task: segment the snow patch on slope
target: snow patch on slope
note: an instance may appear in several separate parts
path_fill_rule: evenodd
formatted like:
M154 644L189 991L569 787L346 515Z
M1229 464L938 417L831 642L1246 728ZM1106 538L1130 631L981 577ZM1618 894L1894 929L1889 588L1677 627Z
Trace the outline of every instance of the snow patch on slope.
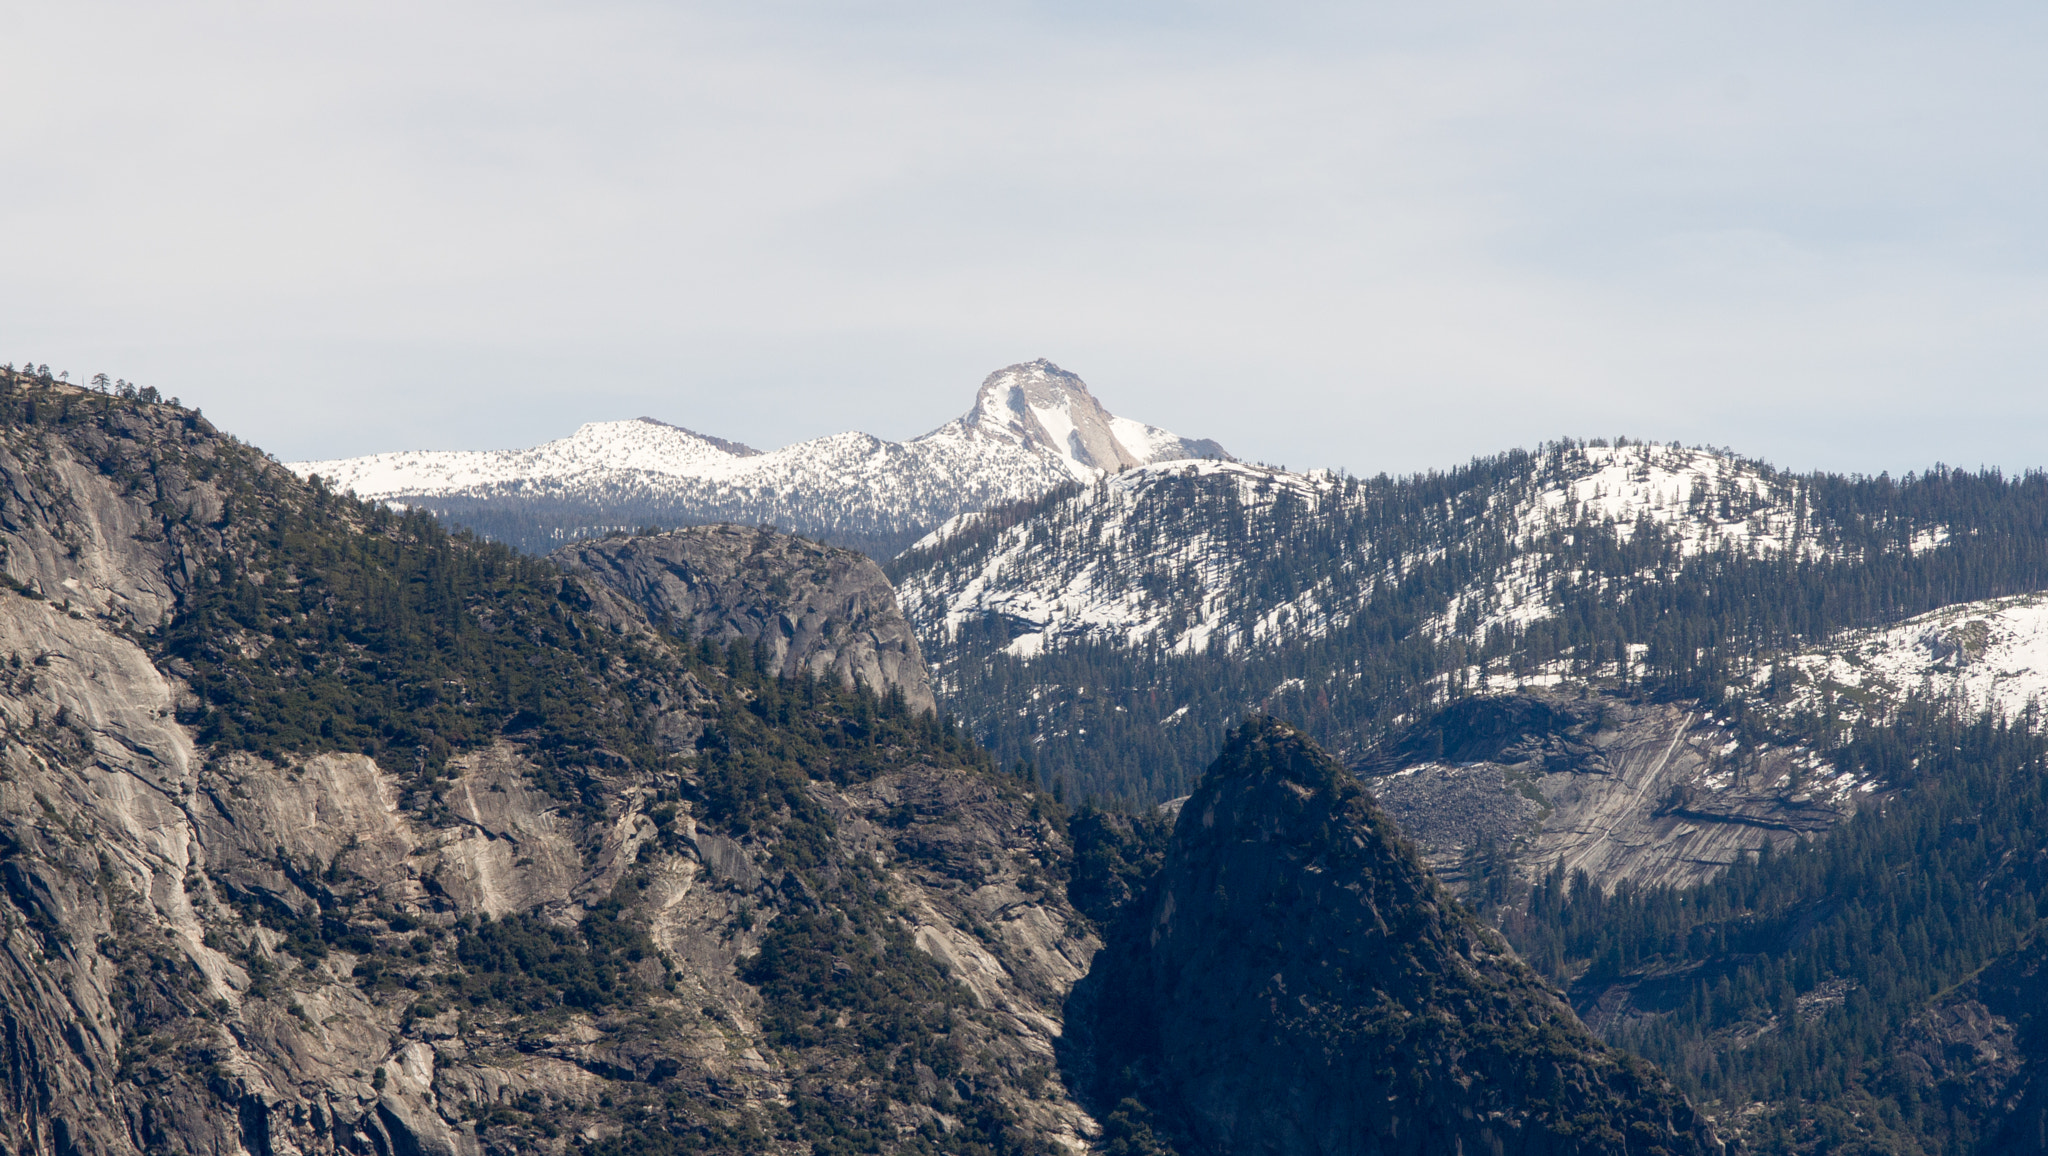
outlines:
M1455 634L1462 614L1477 612L1471 635L1482 639L1494 627L1521 629L1553 616L1543 539L1586 520L1609 525L1620 542L1629 543L1643 526L1656 526L1685 558L1724 548L1765 555L1791 551L1803 557L1817 557L1822 551L1802 526L1800 482L1770 476L1750 463L1711 451L1639 443L1620 446L1586 446L1577 450L1567 474L1513 504L1511 522L1520 551L1503 574L1461 592L1426 628L1440 638Z
M1204 649L1214 640L1233 646L1247 628L1228 622L1232 590L1241 562L1234 545L1209 526L1140 544L1131 514L1147 501L1173 500L1161 492L1193 479L1207 480L1206 493L1216 495L1219 482L1243 508L1264 509L1285 493L1312 505L1340 487L1336 477L1297 474L1233 462L1200 459L1137 467L1104 479L1059 505L1060 540L1049 549L1035 544L1030 524L1005 529L990 549L966 570L917 569L899 584L899 596L912 620L953 632L989 619L1004 622L1014 634L1006 649L1016 657L1032 657L1048 645L1083 639L1129 645L1156 643L1184 653ZM1253 642L1292 632L1327 630L1332 620L1311 594L1277 607L1248 627ZM926 537L913 550L942 550L945 543L975 528L975 518L963 515ZM1165 582L1168 575L1178 591L1199 591L1191 615L1183 598L1167 597L1146 581ZM1084 536L1088 546L1077 549L1071 539Z
M1543 511L1572 511L1615 524L1617 536L1627 542L1639 523L1646 520L1674 531L1680 553L1689 557L1727 545L1750 546L1770 554L1795 547L1798 529L1798 488L1794 483L1776 482L1735 459L1708 451L1647 445L1585 448L1582 452L1591 472L1544 492L1539 499ZM1539 519L1524 516L1521 523L1532 528L1541 524Z
M1915 692L1954 703L1970 713L1988 709L2015 718L2037 708L2048 691L2048 592L1949 606L1887 628L1854 633L1826 646L1778 660L1792 676L1791 696L1782 709L1820 713L1832 692L1840 717L1849 720ZM1753 694L1765 698L1773 679L1773 666L1756 672L1749 686Z

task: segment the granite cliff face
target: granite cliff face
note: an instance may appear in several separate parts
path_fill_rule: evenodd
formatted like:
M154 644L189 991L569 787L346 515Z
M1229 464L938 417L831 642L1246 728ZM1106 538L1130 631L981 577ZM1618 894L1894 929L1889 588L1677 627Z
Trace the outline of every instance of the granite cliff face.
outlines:
M1046 1151L1077 1146L1096 1129L1055 1070L1061 1005L1098 943L1063 896L1066 838L1046 804L938 720L845 685L841 664L785 679L746 648L687 641L587 571L566 572L307 485L187 411L11 376L0 383L0 546L8 579L0 612L0 1152L478 1153L568 1150L806 1152L836 1143L898 1151ZM752 604L766 617L848 594L806 544L780 538L759 580L787 601ZM913 647L869 684L922 685Z
M589 574L633 602L647 618L723 644L739 641L767 646L775 669L784 674L831 675L850 687L858 680L876 690L899 688L913 711L935 710L929 676L912 629L899 611L893 589L877 564L857 551L825 546L769 530L720 525L642 536L606 538L565 547L553 556L572 572Z
M1823 833L1852 814L1876 783L1837 772L1813 752L1790 744L1741 749L1726 720L1694 704L1651 701L1612 692L1556 690L1476 697L1454 703L1404 734L1358 768L1378 803L1418 845L1426 862L1453 886L1466 886L1480 851L1502 855L1527 882L1562 862L1567 873L1583 870L1609 888L1621 882L1680 886L1703 881L1742 856Z
M1241 726L1179 814L1162 867L1143 897L1133 901L1077 1000L1092 1008L1091 1084L1115 1126L1176 1139L1184 1151L1208 1153L1680 1153L1720 1151L1711 1129L1653 1068L1603 1046L1582 1027L1558 995L1515 959L1502 941L1440 888L1353 777L1285 724L1263 718Z

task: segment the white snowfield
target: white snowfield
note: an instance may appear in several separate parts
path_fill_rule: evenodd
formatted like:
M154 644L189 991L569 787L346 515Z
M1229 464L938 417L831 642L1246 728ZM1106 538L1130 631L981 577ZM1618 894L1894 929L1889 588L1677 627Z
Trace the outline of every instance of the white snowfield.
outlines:
M730 510L732 501L754 499L763 517L803 520L802 512L851 510L909 526L927 526L955 512L1029 498L1067 481L1086 481L1119 469L1167 458L1224 456L1221 447L1107 413L1078 377L1043 359L1001 369L984 380L973 408L960 418L909 442L898 443L855 432L826 436L764 453L647 418L585 424L569 437L529 449L490 451L404 451L347 459L288 463L299 476L320 475L334 487L373 500L516 496L603 499L665 495Z
M1349 623L1378 586L1439 555L1388 556L1367 541L1297 594L1265 597L1243 588L1254 562L1213 518L1161 533L1157 522L1193 497L1186 478L1207 479L1199 489L1211 496L1228 489L1249 521L1269 512L1285 496L1313 517L1333 503L1365 503L1370 497L1331 473L1295 473L1233 462L1159 463L1110 477L984 543L975 532L982 516L968 513L939 527L912 548L923 552L899 584L905 610L923 630L957 631L980 619L1004 619L1015 635L1007 650L1022 658L1071 641L1156 646L1178 652L1254 647L1287 639L1322 636ZM1499 525L1513 547L1505 567L1455 594L1425 630L1481 636L1495 623L1526 624L1552 616L1549 537L1589 519L1609 524L1624 543L1644 524L1658 524L1686 557L1723 548L1764 554L1792 551L1809 558L1825 551L1802 522L1800 483L1731 456L1704 450L1639 445L1567 447L1537 461L1524 483L1498 490L1487 509L1473 518ZM1936 533L1915 546L1929 549L1942 539Z
M1823 712L1830 693L1844 722L1915 693L1957 705L1970 714L1988 709L2015 719L2037 711L2048 694L2048 592L1949 606L1886 628L1852 633L1821 647L1779 659L1794 673L1792 691L1781 709ZM1751 694L1764 699L1775 668L1767 665L1751 677Z

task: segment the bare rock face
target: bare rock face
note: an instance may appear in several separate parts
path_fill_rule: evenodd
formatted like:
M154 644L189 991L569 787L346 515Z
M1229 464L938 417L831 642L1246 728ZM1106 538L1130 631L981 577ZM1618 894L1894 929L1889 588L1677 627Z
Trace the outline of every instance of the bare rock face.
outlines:
M702 665L591 569L565 575L314 489L183 411L13 377L0 380L0 542L11 582L0 590L0 1153L564 1154L580 1144L737 1153L809 1151L832 1128L872 1150L933 1150L948 1136L1020 1151L1079 1149L1098 1131L1055 1067L1063 1002L1100 943L1065 898L1066 836L1022 783L990 772L960 736L883 700ZM930 695L913 642L891 652L889 590L866 560L773 535L719 588L763 597L702 618L743 639L748 607L790 607L796 666ZM390 665L398 644L432 648L459 626L503 659L468 667L454 644L418 679ZM396 560L411 548L447 598L398 626ZM484 721L459 742L379 740L415 718ZM544 697L567 682L583 689L576 733L549 729ZM167 650L201 603L223 614L195 648ZM375 719L364 740L323 737L353 716ZM290 740L228 725L294 725ZM232 710L206 696L249 692ZM293 633L309 617L333 628Z
M1080 377L1043 358L1006 367L989 375L979 389L975 406L959 424L981 435L1048 449L1081 467L1112 472L1151 462L1195 458L1229 459L1219 444L1210 439L1185 439L1150 426L1115 417L1105 410Z
M834 675L849 687L858 681L878 690L898 687L914 711L935 710L930 678L912 629L899 610L893 589L876 562L855 551L826 546L768 529L721 525L580 543L562 549L553 556L571 571L590 575L640 607L649 620L723 643L739 640L766 645L777 668L786 674Z
M196 413L154 405L138 406L52 437L28 428L0 441L0 567L8 579L63 606L110 619L128 628L146 630L165 619L205 558L226 547L233 511L215 477L223 459L220 435ZM52 390L47 405L61 423L75 404L83 411L82 390Z
M1803 749L1784 747L1738 755L1729 730L1700 709L1615 695L1531 692L1476 698L1457 703L1415 729L1360 770L1377 801L1447 882L1464 885L1474 851L1490 844L1533 880L1562 860L1568 874L1580 870L1606 888L1624 880L1647 885L1701 883L1744 854L1820 833L1854 813L1862 784L1815 778L1816 760Z
M1257 718L1238 730L1179 815L1159 877L1112 939L1080 999L1094 999L1097 1090L1129 1120L1145 1115L1193 1152L1298 1154L1493 1153L1703 1153L1722 1148L1702 1118L1652 1067L1605 1047L1477 918L1442 891L1355 779L1290 727Z

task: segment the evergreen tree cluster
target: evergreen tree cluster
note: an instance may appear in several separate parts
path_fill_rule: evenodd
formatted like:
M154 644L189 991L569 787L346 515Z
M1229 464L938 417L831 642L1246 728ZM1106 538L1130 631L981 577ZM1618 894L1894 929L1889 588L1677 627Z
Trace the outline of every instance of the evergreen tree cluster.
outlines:
M217 749L244 749L271 759L330 750L358 750L430 786L454 753L515 734L554 772L549 788L574 799L570 769L624 759L652 769L665 764L649 728L656 685L634 673L657 659L639 641L592 624L576 612L585 592L544 563L445 529L424 512L393 513L312 487L304 503L276 502L249 538L250 548L198 573L180 613L156 643L161 654L184 668L205 704L184 720ZM360 524L363 532L337 536L330 527L336 518Z
M1684 888L1619 885L1607 891L1583 874L1555 868L1519 903L1493 913L1525 959L1569 989L1582 1014L1605 1027L1608 1040L1658 1062L1696 1096L1728 1113L1753 1102L1769 1109L1749 1130L1762 1151L1974 1153L1999 1124L1998 1115L1971 1104L1969 1090L1915 1077L1909 1051L1919 1017L1955 986L2036 939L2048 914L2048 736L1993 716L1970 719L1916 701L1887 726L1862 726L1830 755L1844 769L1888 774L1896 792L1882 807L1868 807L1821 839L1740 861L1709 882Z

